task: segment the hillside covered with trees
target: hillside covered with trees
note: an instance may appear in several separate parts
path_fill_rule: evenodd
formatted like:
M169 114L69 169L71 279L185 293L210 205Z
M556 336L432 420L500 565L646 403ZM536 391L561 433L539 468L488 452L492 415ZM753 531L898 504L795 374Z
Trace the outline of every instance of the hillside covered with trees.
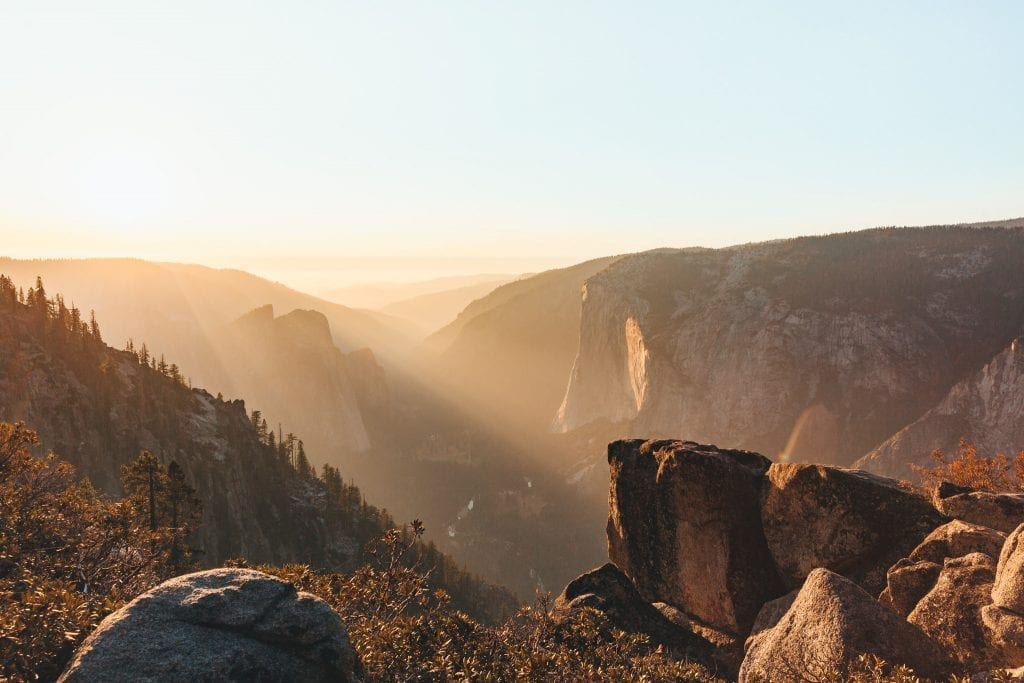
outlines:
M350 571L364 563L366 543L397 525L387 512L367 503L358 487L335 467L313 471L300 436L271 428L257 410L249 411L241 400L228 402L190 385L174 363L152 355L144 343L131 342L126 350L115 350L104 343L97 320L66 304L60 295L49 297L41 280L22 292L6 277L0 277L0 386L0 420L23 423L40 434L39 453L55 452L91 482L97 496L108 502L129 494L122 481L122 468L147 451L162 483L183 482L202 507L202 518L188 525L192 561L199 566L213 566L237 557L253 563L304 563L321 570ZM417 543L417 552L430 569L431 584L448 590L454 604L488 621L514 609L515 601L508 592L477 580L429 543ZM152 527L185 526L184 519L173 520L171 514Z

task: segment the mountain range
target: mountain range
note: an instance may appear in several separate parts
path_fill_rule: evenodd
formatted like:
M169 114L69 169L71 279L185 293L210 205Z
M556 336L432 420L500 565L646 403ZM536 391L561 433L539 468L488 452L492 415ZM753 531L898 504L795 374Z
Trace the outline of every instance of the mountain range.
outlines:
M673 437L758 451L779 460L850 465L908 479L934 448L953 451L962 437L991 452L1022 448L1019 337L1024 329L1024 219L986 224L871 230L713 249L666 249L612 256L505 282L475 282L474 300L426 338L399 317L332 304L242 272L137 261L0 261L0 268L26 287L38 274L81 308L95 308L108 340L128 340L177 361L184 376L209 390L259 409L279 438L292 431L304 438L314 465L331 464L358 482L369 498L401 517L421 516L437 546L482 575L526 595L536 587L557 586L600 560L604 553L602 528L608 481L603 459L607 442L625 437Z

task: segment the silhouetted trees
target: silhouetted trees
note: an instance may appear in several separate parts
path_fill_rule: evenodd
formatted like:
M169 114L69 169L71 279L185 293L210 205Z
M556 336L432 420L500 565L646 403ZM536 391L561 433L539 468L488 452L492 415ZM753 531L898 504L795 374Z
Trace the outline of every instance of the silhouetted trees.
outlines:
M192 553L184 538L201 523L203 506L193 487L189 484L181 467L173 460L166 468L156 456L144 450L136 459L121 468L122 484L129 501L133 503L137 512L144 518L150 531L167 530L164 537L169 565L175 573L186 569Z

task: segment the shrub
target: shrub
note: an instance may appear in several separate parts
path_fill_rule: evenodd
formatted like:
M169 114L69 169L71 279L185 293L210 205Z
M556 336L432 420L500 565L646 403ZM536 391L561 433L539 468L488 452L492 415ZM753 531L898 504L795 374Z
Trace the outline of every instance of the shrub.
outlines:
M87 481L78 481L72 466L51 456L35 458L30 450L39 444L37 435L22 424L0 423L0 680L51 680L57 677L78 644L106 614L169 575L170 551L179 533L172 529L149 530L133 501L104 501Z
M516 615L495 626L486 626L451 608L446 593L428 588L429 571L414 562L403 564L406 554L415 551L415 541L423 532L422 525L414 521L409 531L390 530L374 545L371 562L347 576L317 573L302 565L258 567L326 600L343 617L355 648L372 681L439 681L462 680L485 681L713 681L718 679L698 664L670 660L645 637L614 630L600 611L585 609L564 621L555 621L548 612L549 598L542 596L536 606L522 608Z
M934 465L930 468L914 466L914 470L921 476L922 482L927 491L932 494L943 481L977 490L993 492L1024 492L1024 449L1012 458L1001 453L989 458L978 456L976 445L961 439L956 457L948 461L942 450L937 449L931 455Z

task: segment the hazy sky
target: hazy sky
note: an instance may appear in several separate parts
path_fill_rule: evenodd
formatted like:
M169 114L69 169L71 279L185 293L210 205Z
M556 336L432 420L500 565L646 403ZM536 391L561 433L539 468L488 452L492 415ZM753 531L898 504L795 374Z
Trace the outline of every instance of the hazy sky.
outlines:
M379 275L374 269L423 273L531 270L599 255L661 246L716 245L885 224L924 224L1024 215L1024 2L559 2L224 2L0 1L0 254L19 256L131 255L248 268L299 284Z

